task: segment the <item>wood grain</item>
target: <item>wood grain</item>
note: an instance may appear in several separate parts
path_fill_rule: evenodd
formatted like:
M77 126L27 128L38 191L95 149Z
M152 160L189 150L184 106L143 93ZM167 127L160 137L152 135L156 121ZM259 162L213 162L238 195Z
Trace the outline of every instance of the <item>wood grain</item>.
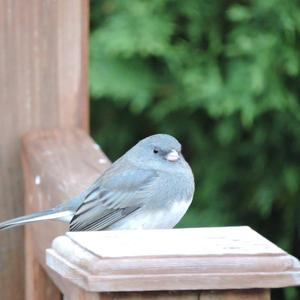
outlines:
M217 291L208 291L200 292L199 296L199 300L270 300L270 291L265 289L254 289L250 290L239 290Z
M34 239L32 230L27 229L26 232L25 246L26 248L26 269L25 267L26 273L25 279L26 287L25 291L26 293L26 299L30 300L31 299L42 299L61 300L61 292L54 284L49 278L46 273L37 259L35 246L36 244Z
M2 130L1 136L0 159L0 220L11 218L24 213L23 189L20 157L20 137L29 130L34 129L61 127L65 128L78 127L88 130L87 72L88 1L82 0L46 1L34 0L23 1L13 0L0 0L0 126ZM0 299L24 300L24 283L23 228L1 232L0 275Z
M252 290L239 290L217 291L198 291L190 292L192 291L178 292L171 291L165 292L154 292L132 293L104 293L100 295L100 300L138 300L142 299L153 300L166 300L170 299L175 300L270 300L270 292L267 290L254 289Z
M134 292L136 293L102 293L100 299L103 300L140 300L144 299L151 300L199 300L199 292L192 292L188 291L180 292L169 291L167 292L146 292L140 293Z
M197 228L191 229L119 231L77 232L69 232L65 235L56 238L53 242L51 248L47 250L47 265L60 275L88 291L114 292L123 291L151 291L174 290L203 290L272 288L300 285L300 262L264 238L248 227L222 227L220 228Z
M166 257L174 257L183 256L187 257L200 256L206 256L207 258L241 256L269 257L286 255L286 253L276 245L269 241L247 226L240 226L238 227L219 227L180 229L169 230L125 231L120 230L95 232L68 232L67 236L81 246L84 247L96 255L103 258L136 257L152 256L156 258L161 256ZM97 242L94 241L97 237ZM259 268L262 268L261 263Z
M78 130L51 130L49 131L42 131L32 132L24 137L22 153L26 187L26 208L28 212L37 211L53 207L62 202L67 200L83 191L87 187L111 164L99 147L84 131ZM32 247L34 250L35 258L39 263L47 272L61 291L71 295L77 290L70 286L67 281L51 272L45 265L45 249L50 246L53 239L58 235L63 233L68 229L67 225L58 221L46 221L43 222L27 225L26 229L32 238L32 245L28 252L32 253ZM46 287L52 284L42 280L41 284L37 281L32 280L28 283L32 286L27 296L28 299L53 299L53 297L61 297L54 291L50 292L42 297L39 295L46 290L52 290ZM32 277L34 278L43 274L43 269L36 267L35 271L38 275L34 273Z

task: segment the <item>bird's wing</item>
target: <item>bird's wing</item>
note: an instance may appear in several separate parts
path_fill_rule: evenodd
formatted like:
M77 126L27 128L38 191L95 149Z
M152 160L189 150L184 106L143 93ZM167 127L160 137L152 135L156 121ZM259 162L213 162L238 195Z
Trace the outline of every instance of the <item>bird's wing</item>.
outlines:
M102 175L88 191L82 203L78 208L70 223L70 231L82 231L101 230L106 228L142 207L145 196L149 197L151 193L151 186L158 176L157 171L149 170L139 169L126 166L126 168L122 167L123 163L114 165Z

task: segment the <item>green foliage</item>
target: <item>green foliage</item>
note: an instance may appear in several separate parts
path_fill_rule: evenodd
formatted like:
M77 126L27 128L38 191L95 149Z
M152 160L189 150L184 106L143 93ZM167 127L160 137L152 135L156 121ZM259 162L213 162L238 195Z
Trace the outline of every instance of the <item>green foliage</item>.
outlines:
M92 125L92 133L113 160L142 137L158 132L174 134L184 145L185 155L194 170L197 188L194 202L191 209L180 225L185 226L210 226L248 224L287 250L300 258L300 184L300 108L299 104L300 44L300 6L296 0L285 1L275 0L258 1L192 0L181 1L169 0L104 0L91 2L90 80ZM299 299L299 294L294 289L277 295L278 299Z

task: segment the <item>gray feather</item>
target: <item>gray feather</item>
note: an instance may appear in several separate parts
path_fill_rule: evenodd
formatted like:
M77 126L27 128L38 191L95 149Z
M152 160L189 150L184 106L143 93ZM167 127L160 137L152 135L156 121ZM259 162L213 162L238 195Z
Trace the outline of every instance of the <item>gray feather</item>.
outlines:
M135 211L139 209L139 207L129 207L131 208L127 208L115 209L107 210L106 213L101 216L101 218L97 218L93 221L92 222L89 218L85 223L83 229L81 228L82 224L78 223L74 223L77 224L71 223L70 228L71 231L77 231L81 230L88 231L96 231L105 229L116 222L124 218Z
M70 223L70 231L95 230L99 230L107 227L124 218L142 206L145 195L151 193L151 185L158 175L154 170L149 170L137 169L129 163L124 164L124 160L114 164L113 167L103 174L90 190L86 195L84 200L77 210Z
M9 220L0 223L0 230L11 228L22 225L28 223L44 220L55 219L71 216L73 214L72 212L68 210L63 211L55 209L44 210L44 211L33 213L32 214L19 217Z

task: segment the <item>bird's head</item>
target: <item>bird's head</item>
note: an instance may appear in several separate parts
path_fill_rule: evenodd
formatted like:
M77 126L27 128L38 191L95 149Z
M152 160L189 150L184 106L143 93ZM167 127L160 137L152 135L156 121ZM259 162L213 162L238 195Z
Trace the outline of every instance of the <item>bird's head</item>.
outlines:
M152 164L156 165L161 164L167 165L172 164L178 164L182 160L184 161L181 151L182 147L178 140L172 136L167 134L156 134L145 138L137 143L132 149L128 151L128 154L137 161L142 162L147 165Z

